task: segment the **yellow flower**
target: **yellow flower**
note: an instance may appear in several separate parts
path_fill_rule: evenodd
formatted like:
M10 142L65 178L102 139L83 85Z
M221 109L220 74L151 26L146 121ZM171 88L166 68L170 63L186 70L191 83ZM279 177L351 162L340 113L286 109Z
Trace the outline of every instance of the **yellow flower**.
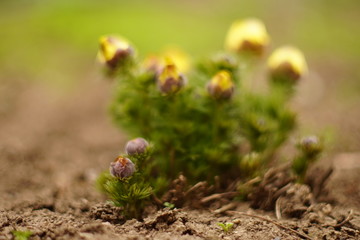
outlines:
M170 94L174 93L178 91L184 86L185 82L185 77L181 74L179 72L176 65L175 65L171 59L167 59L167 63L163 68L158 76L157 80L158 82L158 86L161 92L165 94Z
M232 81L230 73L227 71L223 70L219 72L211 79L211 80L207 87L209 94L214 97L220 99L227 99L231 97L233 93L234 89L234 85Z
M150 55L146 57L142 64L145 70L156 73L159 73L165 65L167 65L169 59L171 59L171 63L175 65L176 67L180 72L184 73L188 72L190 67L190 63L189 56L184 52L178 48L173 47L169 48L168 48L163 52L159 55Z
M233 23L230 28L227 35L225 45L228 50L239 53L244 52L248 52L252 53L256 55L260 55L263 53L264 49L269 43L269 37L264 24L259 19L251 18L250 19L240 20Z
M161 55L164 60L166 61L166 59L171 59L176 66L179 71L185 73L189 71L190 67L190 58L185 52L180 49L176 47L169 47L165 49L165 50Z
M276 81L280 80L281 81L296 81L302 76L308 72L308 70L305 58L302 52L298 49L294 47L288 46L283 47L279 48L274 51L269 58L267 63L272 79Z
M104 36L99 39L100 44L100 48L98 54L98 58L101 62L106 64L111 68L115 68L117 67L119 63L124 61L134 54L134 51L128 41L120 37L110 36Z

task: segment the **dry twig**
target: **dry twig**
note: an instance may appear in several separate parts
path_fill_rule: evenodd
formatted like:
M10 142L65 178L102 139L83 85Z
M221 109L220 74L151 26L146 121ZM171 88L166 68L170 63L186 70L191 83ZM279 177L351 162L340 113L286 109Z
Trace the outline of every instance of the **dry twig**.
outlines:
M280 201L281 197L280 197L276 200L275 207L275 213L278 220L279 220L283 217L281 216Z
M237 206L236 202L230 202L229 204L225 205L224 206L220 208L215 210L214 213L218 214L221 213L225 212L236 207Z
M351 209L347 217L341 222L335 225L326 225L323 227L331 227L338 228L346 224L347 223L351 220L352 220L353 216L353 209Z
M215 200L222 198L230 198L234 197L239 193L237 192L226 192L224 193L219 193L213 194L209 196L205 197L200 200L201 203L206 203L210 201Z
M192 186L190 189L186 191L185 196L187 196L193 192L194 192L203 187L206 187L207 183L206 181L202 181L200 182L199 182Z

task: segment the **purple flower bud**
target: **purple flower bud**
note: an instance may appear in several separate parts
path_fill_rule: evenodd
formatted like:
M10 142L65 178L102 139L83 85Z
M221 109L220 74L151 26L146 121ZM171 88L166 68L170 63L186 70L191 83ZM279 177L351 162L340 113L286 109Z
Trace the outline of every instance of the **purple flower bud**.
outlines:
M145 139L141 138L135 138L135 139L128 141L126 145L125 150L128 155L142 154L145 153L149 145L149 144Z
M114 161L110 163L110 174L115 177L120 178L127 178L131 176L132 176L135 171L135 166L133 162L130 159L119 156Z
M322 143L318 137L316 136L309 136L301 139L298 145L301 150L306 154L308 155L315 156L319 154L322 151L323 147Z

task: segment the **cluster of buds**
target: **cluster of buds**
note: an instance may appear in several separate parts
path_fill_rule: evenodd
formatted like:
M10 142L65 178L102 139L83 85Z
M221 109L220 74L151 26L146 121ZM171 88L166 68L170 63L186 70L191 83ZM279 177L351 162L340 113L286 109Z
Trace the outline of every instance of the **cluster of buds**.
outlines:
M123 64L128 60L134 55L134 50L127 40L124 39L120 37L110 36L104 36L100 38L100 47L98 55L99 60L113 70Z
M277 82L286 83L296 83L303 75L307 73L307 65L304 56L301 51L296 48L290 46L287 46L276 49L268 59L268 66L270 77L273 81Z
M234 89L234 84L228 71L223 70L219 72L211 79L211 80L207 86L208 91L210 95L217 99L228 99L233 95Z
M185 84L186 80L184 76L180 73L179 72L176 65L169 59L168 58L168 63L166 64L158 75L157 80L158 87L161 93L168 95L173 94L179 91Z
M110 174L115 177L121 179L128 178L132 176L136 170L135 165L129 158L122 156L118 156L110 165ZM143 154L147 152L149 147L149 144L145 139L141 138L136 138L127 142L125 149L126 152L129 157Z
M230 51L238 53L249 53L253 55L260 56L269 43L269 36L266 30L265 26L260 20L256 19L244 19L246 20L237 21L233 23L227 35L225 44L227 49Z

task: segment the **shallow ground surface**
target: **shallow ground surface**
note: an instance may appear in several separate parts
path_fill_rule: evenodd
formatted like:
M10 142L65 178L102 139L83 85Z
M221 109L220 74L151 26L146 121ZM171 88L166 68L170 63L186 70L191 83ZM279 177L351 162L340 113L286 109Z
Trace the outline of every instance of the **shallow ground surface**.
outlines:
M0 239L12 239L12 230L30 230L33 234L30 239L275 239L299 239L308 237L310 239L360 239L360 193L359 189L360 171L360 154L350 153L329 156L323 160L325 166L335 159L335 171L326 188L331 191L326 198L332 200L332 204L314 204L306 208L304 214L298 218L277 220L273 212L261 212L250 209L246 203L238 204L234 212L219 214L210 211L182 209L154 211L142 222L131 220L123 224L118 209L106 204L106 200L94 188L94 181L98 173L107 168L109 163L122 150L125 140L107 118L106 109L110 93L108 84L97 82L83 85L67 97L55 97L52 93L40 86L20 86L8 84L1 89L0 130ZM235 226L226 234L216 223L232 222Z

